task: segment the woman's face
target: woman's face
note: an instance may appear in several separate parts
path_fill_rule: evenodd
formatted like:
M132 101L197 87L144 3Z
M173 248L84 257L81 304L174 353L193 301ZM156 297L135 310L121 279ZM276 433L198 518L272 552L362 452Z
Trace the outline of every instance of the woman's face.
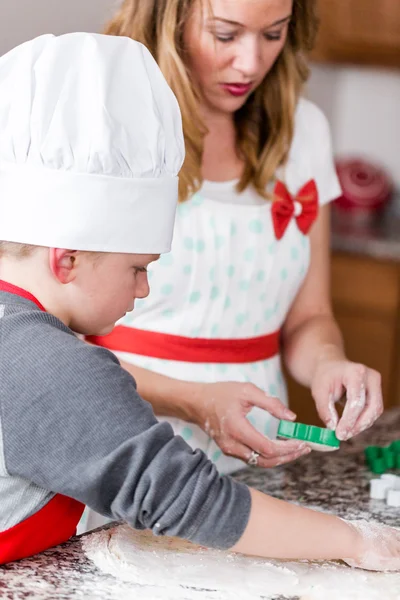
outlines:
M291 16L293 0L196 0L184 32L184 37L188 58L188 64L193 78L199 86L202 94L205 110L214 113L233 113L243 106L249 96L260 84L273 65L284 46Z

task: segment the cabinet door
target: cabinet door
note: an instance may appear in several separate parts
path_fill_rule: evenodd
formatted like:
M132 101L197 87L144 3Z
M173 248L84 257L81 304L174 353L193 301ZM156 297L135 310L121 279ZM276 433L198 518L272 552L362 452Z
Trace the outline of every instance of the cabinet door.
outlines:
M400 66L400 0L318 0L318 10L321 23L317 46L313 58L319 60L338 62L347 62L393 66Z

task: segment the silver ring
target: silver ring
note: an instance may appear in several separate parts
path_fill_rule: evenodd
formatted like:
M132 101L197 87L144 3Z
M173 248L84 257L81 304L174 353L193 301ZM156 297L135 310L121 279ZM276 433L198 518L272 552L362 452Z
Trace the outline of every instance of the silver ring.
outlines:
M250 466L257 466L258 462L258 457L259 459L260 454L254 451L252 451L247 463Z

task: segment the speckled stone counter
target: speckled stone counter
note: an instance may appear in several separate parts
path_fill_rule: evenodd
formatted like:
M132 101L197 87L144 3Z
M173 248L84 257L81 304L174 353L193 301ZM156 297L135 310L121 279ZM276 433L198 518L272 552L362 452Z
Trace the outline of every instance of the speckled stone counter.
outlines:
M345 444L339 452L330 455L314 453L290 465L266 472L260 469L247 469L237 474L237 479L282 499L329 511L348 518L370 518L391 525L400 525L399 509L388 508L383 502L369 500L368 482L373 476L364 468L363 449L368 444L385 444L400 437L400 408L386 413L371 430ZM9 600L31 598L40 600L61 599L108 600L128 600L141 598L139 589L126 582L117 582L112 576L100 572L83 553L81 546L81 537L76 537L69 542L35 557L0 567L0 598ZM204 591L204 600L213 596Z
M361 222L356 220L349 215L341 216L339 212L333 209L331 244L333 251L343 252L365 256L380 260L400 262L400 193L398 193L393 200L388 208L378 216L369 222Z

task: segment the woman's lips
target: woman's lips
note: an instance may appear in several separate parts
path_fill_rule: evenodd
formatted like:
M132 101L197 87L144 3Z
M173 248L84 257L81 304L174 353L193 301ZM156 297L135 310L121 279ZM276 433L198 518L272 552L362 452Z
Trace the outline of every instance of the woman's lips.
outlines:
M247 84L231 83L222 83L221 86L223 89L229 93L234 96L241 96L245 95L250 91L252 87L251 83Z

